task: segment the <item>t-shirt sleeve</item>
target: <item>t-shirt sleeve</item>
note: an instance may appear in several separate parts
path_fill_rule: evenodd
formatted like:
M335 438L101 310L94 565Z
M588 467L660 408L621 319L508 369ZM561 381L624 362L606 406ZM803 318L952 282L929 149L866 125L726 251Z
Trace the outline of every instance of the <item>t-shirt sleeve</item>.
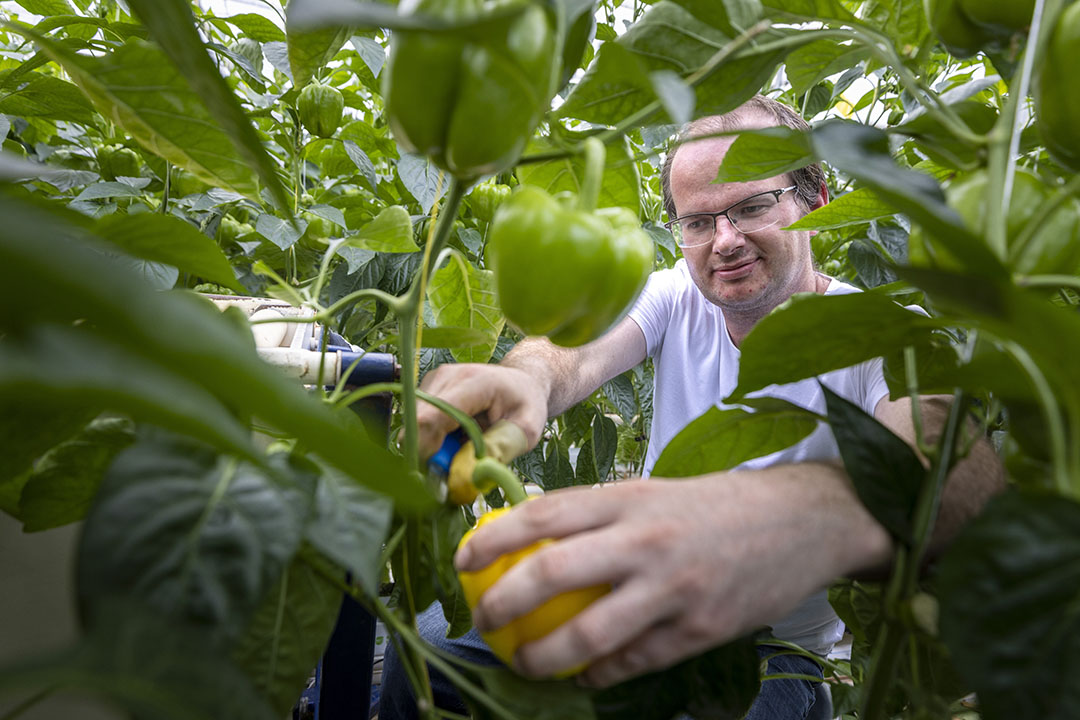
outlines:
M864 389L862 409L873 416L879 401L889 395L889 389L883 373L883 359L879 357L861 364L860 371L866 374L861 378ZM904 308L917 314L930 317L925 309L917 305L909 305Z
M627 315L641 328L646 340L648 356L654 357L662 343L664 335L670 321L672 309L675 301L674 295L677 277L675 269L665 269L651 274L644 289Z

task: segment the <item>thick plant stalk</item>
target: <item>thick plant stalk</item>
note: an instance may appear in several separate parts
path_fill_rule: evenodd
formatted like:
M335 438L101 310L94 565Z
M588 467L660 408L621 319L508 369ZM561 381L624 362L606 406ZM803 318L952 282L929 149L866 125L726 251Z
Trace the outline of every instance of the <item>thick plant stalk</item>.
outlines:
M920 566L929 546L932 531L935 523L946 478L955 460L955 449L960 438L959 429L964 414L965 396L962 390L956 389L948 418L929 471L926 475L917 502L914 515L914 543L910 546L901 544L898 548L884 601L885 622L874 648L859 717L868 720L879 720L886 717L885 704L901 653L910 631L900 618L900 608L909 602L917 590Z

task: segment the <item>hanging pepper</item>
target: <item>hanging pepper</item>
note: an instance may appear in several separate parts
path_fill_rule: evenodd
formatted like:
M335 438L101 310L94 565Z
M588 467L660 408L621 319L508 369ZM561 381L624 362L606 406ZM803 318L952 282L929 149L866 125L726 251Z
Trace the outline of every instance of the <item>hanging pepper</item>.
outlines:
M307 86L301 91L297 103L297 109L302 125L313 135L324 138L332 137L341 122L344 105L344 100L340 91L330 86L313 83Z
M515 163L551 101L559 71L559 47L551 14L536 3L505 0L486 4L481 0L404 0L399 6L400 14L425 16L464 26L435 32L398 30L393 35L383 86L390 128L396 140L407 150L428 156L434 163L456 177L466 179L502 171Z

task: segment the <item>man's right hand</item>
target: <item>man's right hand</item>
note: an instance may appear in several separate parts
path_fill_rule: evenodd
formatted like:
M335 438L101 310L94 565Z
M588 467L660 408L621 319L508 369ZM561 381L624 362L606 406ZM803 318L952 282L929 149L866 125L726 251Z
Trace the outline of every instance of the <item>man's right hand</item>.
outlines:
M508 420L524 430L529 450L538 443L548 416L548 399L546 388L532 375L518 368L487 364L444 364L426 375L420 389L445 400L468 414L478 418L485 429L499 420ZM427 403L419 402L417 413L421 456L429 457L437 451L446 435L459 426L453 418Z

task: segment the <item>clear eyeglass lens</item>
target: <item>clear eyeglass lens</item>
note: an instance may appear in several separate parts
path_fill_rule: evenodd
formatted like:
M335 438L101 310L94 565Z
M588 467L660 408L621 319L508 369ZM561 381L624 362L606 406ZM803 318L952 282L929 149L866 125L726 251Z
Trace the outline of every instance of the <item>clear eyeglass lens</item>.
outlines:
M780 200L772 193L750 198L729 209L726 216L739 232L748 233L768 228L779 220L776 211ZM716 216L703 214L686 216L673 224L672 229L677 243L683 247L692 247L712 242L718 220Z

